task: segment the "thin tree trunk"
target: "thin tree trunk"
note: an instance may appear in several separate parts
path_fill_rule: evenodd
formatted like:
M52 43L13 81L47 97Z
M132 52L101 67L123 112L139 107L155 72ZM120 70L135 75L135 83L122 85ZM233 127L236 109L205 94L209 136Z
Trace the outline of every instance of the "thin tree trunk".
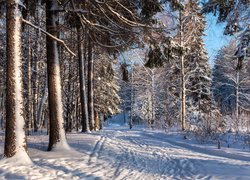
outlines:
M240 125L241 125L239 121L240 121L239 114L239 71L241 70L236 70L236 87L235 91L237 92L235 92L236 98L236 107L235 111L236 119L236 127L238 133L239 129Z
M32 77L33 83L33 116L34 132L37 132L38 130L38 92L39 94L38 87L38 61L40 57L41 53L41 45L39 41L36 41L36 58L34 59L33 66L34 69L33 74L33 79ZM41 9L41 0L38 0L37 3L36 16L36 20L38 24L38 27L40 27ZM41 35L41 31L37 31L37 39L40 39Z
M5 124L4 125L4 120L5 112L4 114L5 107L4 109L5 99L4 92L2 92L1 97L1 113L0 117L1 119L1 129L4 130Z
M87 97L86 93L85 80L85 66L83 54L83 44L82 39L81 28L79 27L77 27L77 32L78 50L78 60L79 72L80 90L80 96L81 112L81 116L82 132L86 132L89 131L88 114Z
M79 105L78 101L79 101L77 96L76 101L76 113L75 111L76 115L76 123L75 121L76 132L80 131L79 130L79 108L78 103Z
M27 121L26 119L27 135L29 136L31 132L32 124L32 116L31 99L32 95L31 88L31 55L30 38L30 28L31 27L27 26L27 45L26 43L27 49L27 100L26 111L26 115ZM29 12L27 15L27 19L29 20Z
M134 111L133 113L134 109L133 107L134 105L134 92L132 91L134 91L133 87L134 89L133 82L134 84L133 79L134 79L133 76L133 63L131 66L131 108L130 115L129 128L132 129L133 125L133 115Z
M23 115L23 108L22 85L22 47L21 49L22 43L21 35L22 33L22 17L20 5L18 4L16 0L7 0L7 6L6 4L7 12L7 46L6 50L7 54L6 91L6 121L5 142L4 155L7 157L11 157L20 152L26 152L25 127L25 123Z
M48 86L49 108L49 118L50 124L49 141L48 152L54 148L59 144L62 146L59 148L68 148L65 135L64 127L63 112L62 95L61 90L61 86L60 67L58 49L57 45L57 41L47 36L46 38L47 46L47 58L48 80ZM57 7L58 9L58 4L57 0L46 0L46 25L47 31L54 36L57 37L58 35L57 29L58 13L59 12L55 11Z
M151 81L152 79L151 84L151 89L152 93L151 91L152 95L151 93L152 108L152 113L151 128L153 129L155 125L154 126L155 120L155 95L154 97L155 93L154 95L155 91L155 80L154 69L150 72L152 72Z
M98 112L96 111L94 111L95 127L96 132L98 129L99 131L99 123Z
M37 117L37 122L40 128L41 126L42 128L42 121L43 107L46 101L48 96L48 92L47 81L45 82L45 86L43 90L43 94L41 98L40 102L38 106Z
M100 115L100 126L99 127L101 131L103 129L104 121L104 116L101 112Z
M182 130L184 131L186 128L186 95L185 80L184 64L184 57L182 54L181 59L181 86L182 84L181 89L181 116Z
M182 50L180 59L181 63L181 120L182 130L183 132L186 128L186 95L185 78L185 73L184 58L183 45L182 32L183 28L182 19L182 14L181 9L179 15L180 31L180 46Z
M67 91L66 96L67 94L66 101L66 132L70 132L71 131L70 128L70 121L71 117L70 117L72 112L71 111L72 107L71 109L71 99L69 94L71 91L71 66L69 62L68 69L68 78L67 87ZM66 72L66 67L65 70Z
M92 54L92 44L90 38L88 38L88 111L89 121L90 131L94 130L94 110L93 93L93 74L94 66Z

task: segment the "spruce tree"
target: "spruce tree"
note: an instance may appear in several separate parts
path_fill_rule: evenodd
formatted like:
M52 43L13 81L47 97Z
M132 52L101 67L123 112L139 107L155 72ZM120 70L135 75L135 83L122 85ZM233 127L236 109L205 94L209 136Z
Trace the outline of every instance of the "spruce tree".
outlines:
M204 16L201 12L201 8L198 0L189 0L185 6L183 13L183 29L183 46L187 48L189 52L184 55L185 77L187 93L186 99L187 101L187 115L190 121L194 120L194 123L202 122L205 118L205 117L209 112L209 110L211 99L210 89L211 83L210 67L209 67L207 54L204 45L203 38L205 27L205 20Z

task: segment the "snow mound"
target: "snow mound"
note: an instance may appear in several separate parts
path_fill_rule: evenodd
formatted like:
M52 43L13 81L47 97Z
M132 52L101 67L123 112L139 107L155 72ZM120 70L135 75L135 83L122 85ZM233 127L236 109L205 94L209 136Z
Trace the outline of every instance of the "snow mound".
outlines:
M16 166L19 165L31 165L33 164L27 153L23 150L19 150L13 157L9 158L4 158L0 161L2 165L3 164L10 165L12 164Z

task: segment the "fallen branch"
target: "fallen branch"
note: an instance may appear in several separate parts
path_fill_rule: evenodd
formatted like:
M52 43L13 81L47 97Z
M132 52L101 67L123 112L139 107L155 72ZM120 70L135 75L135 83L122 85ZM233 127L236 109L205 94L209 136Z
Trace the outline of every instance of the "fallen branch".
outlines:
M23 22L28 25L36 29L37 29L51 38L64 46L65 48L71 55L76 56L76 54L72 51L71 51L67 45L66 45L64 41L56 37L49 33L37 26L31 23L31 22L24 19L22 19Z

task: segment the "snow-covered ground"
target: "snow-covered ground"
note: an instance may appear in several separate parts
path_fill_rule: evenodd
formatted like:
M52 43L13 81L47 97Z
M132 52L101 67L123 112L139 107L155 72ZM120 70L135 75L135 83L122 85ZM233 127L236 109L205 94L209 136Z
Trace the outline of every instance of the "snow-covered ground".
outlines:
M86 134L74 133L66 135L72 150L68 151L47 152L48 136L44 135L28 136L29 155L34 163L30 165L20 165L4 160L0 160L0 179L133 179L208 179L250 179L250 152L229 148L216 149L216 146L207 146L196 144L192 141L187 139L183 139L181 135L171 134L166 134L159 132L143 130L139 128L130 130L126 127L118 126L110 126L99 132ZM3 133L0 138L1 154L3 151Z

